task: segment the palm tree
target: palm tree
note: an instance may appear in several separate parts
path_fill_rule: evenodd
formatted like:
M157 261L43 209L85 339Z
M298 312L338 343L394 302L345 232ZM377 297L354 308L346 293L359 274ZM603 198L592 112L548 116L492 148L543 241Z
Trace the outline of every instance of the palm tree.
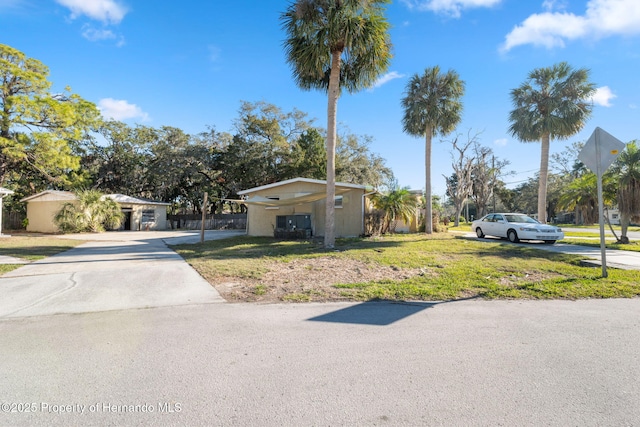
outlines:
M372 201L375 208L385 212L384 222L381 233L391 232L395 232L395 221L402 220L409 225L416 214L418 200L416 196L410 192L408 188L399 188L391 191L385 194L379 193L375 193L372 197Z
M621 236L620 243L629 243L629 239L627 235L628 227L632 220L638 220L640 217L640 150L635 141L628 143L625 149L618 157L611 168L610 172L618 181L618 206L620 213Z
M563 188L563 192L558 201L558 208L569 210L574 210L576 214L576 224L593 224L598 221L597 176L592 173L587 173L572 180L567 186Z
M588 82L589 70L583 68L575 70L564 61L551 67L536 69L529 73L528 80L519 87L511 91L511 97L515 108L509 113L509 133L523 142L534 142L541 141L541 155L538 196L538 221L545 223L547 218L546 203L550 139L566 139L580 131L584 126L592 111L591 97L595 91L595 84Z
M390 0L297 0L291 4L281 16L282 23L287 35L284 44L287 62L291 65L296 82L303 90L320 89L328 92L327 122L327 161L326 216L324 244L326 248L332 248L335 243L335 156L337 108L337 101L343 88L352 93L371 86L382 72L387 69L391 58L391 48L390 37L388 33L389 25L384 16L384 5Z
M101 232L106 229L113 229L119 227L122 221L123 215L119 206L114 200L107 198L101 193L95 190L84 190L76 193L77 201L65 203L60 210L54 217L54 221L58 226L62 232Z
M425 231L428 235L433 233L432 214L431 173L431 152L432 138L438 134L445 135L453 131L461 119L462 103L460 99L464 93L465 84L454 70L449 70L446 74L441 74L439 67L427 68L422 76L415 74L407 84L405 96L401 101L404 108L403 125L404 131L412 136L425 137L425 170L426 174L425 193L426 207L425 218Z

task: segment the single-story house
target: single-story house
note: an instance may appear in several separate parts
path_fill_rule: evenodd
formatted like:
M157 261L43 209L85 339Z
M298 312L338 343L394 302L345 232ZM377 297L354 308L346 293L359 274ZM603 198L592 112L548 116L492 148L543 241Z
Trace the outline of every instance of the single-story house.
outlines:
M124 219L120 229L125 230L162 230L167 229L167 217L166 210L170 203L159 202L136 198L120 194L110 194L104 196L112 199L118 203L124 215ZM21 201L27 203L27 216L28 222L27 231L51 233L60 231L52 219L65 203L76 201L76 196L73 192L48 190L22 199Z
M167 207L171 205L170 203L153 201L119 194L111 194L104 196L114 200L119 204L124 215L124 219L121 228L123 230L163 230L167 229L169 225L167 219Z
M317 236L324 236L325 230L326 202L326 181L303 178L295 178L237 192L243 198L242 203L247 204L247 234L253 236L275 236L295 233L304 237ZM374 194L366 186L337 182L335 186L336 190L335 205L335 237L355 237L364 233L364 214L369 208L368 196Z

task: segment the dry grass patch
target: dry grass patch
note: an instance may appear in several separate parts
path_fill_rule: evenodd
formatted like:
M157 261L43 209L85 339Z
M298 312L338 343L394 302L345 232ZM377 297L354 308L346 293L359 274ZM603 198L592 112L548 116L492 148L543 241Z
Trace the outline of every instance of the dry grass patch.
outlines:
M267 261L263 266L266 271L259 279L253 278L228 278L216 287L224 298L231 301L241 301L270 302L279 300L300 301L323 301L348 299L343 295L343 291L334 285L367 282L377 282L385 280L401 281L416 276L425 274L426 269L416 268L401 268L376 264L353 259L337 257L318 257L320 258L295 259L287 262L279 261Z

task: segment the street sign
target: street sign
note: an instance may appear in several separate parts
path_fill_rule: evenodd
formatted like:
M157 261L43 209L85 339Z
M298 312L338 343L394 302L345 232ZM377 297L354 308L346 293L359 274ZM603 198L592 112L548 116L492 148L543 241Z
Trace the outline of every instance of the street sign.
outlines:
M588 168L597 175L601 176L617 157L626 145L602 129L598 127L594 131L579 154L578 159Z
M620 141L597 126L595 130L592 134L579 154L578 159L597 176L597 189L599 216L601 257L602 269L602 278L608 277L606 263L606 249L604 231L604 205L603 198L602 177L604 173L615 160L621 152L625 148L625 144Z

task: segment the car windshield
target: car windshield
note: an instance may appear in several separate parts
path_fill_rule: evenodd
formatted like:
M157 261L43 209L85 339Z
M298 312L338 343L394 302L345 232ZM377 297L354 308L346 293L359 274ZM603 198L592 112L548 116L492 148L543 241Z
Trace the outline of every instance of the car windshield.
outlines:
M519 223L539 223L536 220L526 215L517 215L513 214L511 215L505 215L505 217L508 222Z

